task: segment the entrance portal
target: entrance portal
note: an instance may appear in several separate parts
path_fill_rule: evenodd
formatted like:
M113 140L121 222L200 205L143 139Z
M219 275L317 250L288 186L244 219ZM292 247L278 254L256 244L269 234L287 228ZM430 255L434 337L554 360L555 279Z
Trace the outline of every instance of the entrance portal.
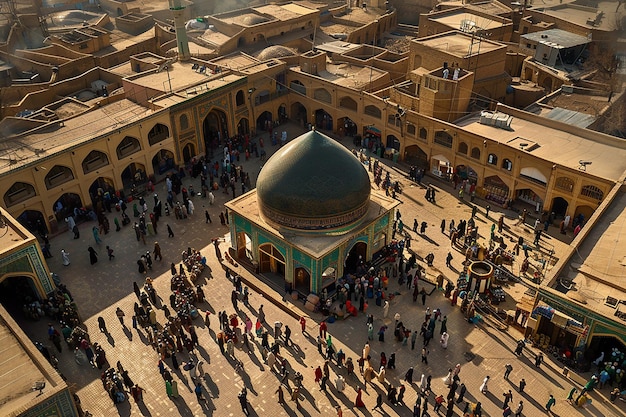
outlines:
M551 211L555 213L556 215L560 217L564 217L566 214L568 206L569 203L564 198L560 197L555 197L552 202L552 206Z
M12 276L4 279L0 284L0 303L12 314L26 314L23 308L24 305L29 305L35 301L39 300L38 292L32 278L27 276ZM26 317L29 318L36 318L34 317Z
M294 271L294 282L293 289L303 294L308 295L310 292L310 273L305 268L301 267L297 267Z
M360 263L364 263L366 260L367 248L367 244L364 242L357 242L350 250L344 264L344 271L350 273L356 272L357 267Z
M18 222L28 230L35 235L43 235L48 234L48 230L45 219L42 213L38 211L34 210L26 210L17 217Z
M70 215L73 215L75 208L79 208L83 207L82 201L79 195L74 193L65 193L59 197L53 206L53 210L55 214L57 221L61 221Z
M215 148L221 144L221 140L226 140L229 136L228 131L227 116L222 110L212 109L205 118L202 125L205 148L210 154L212 156Z

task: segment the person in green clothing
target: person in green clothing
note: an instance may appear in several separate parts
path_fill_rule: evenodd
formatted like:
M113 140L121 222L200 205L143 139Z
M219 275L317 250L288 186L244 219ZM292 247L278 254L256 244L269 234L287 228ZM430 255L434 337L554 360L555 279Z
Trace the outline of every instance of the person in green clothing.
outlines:
M173 394L173 391L172 386L169 380L166 380L165 383L167 396L171 398Z
M555 405L556 401L553 395L550 395L549 399L546 405L546 410L550 412L551 411L551 407Z
M571 402L573 401L573 397L574 395L577 391L576 387L572 387L572 388L569 393L567 397L567 400Z

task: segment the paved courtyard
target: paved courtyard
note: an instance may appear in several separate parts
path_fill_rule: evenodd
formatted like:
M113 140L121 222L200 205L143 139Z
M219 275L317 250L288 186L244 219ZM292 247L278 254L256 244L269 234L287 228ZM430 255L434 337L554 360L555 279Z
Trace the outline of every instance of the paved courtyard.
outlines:
M328 391L324 393L314 381L314 368L324 363L314 343L322 316L306 312L300 303L294 304L241 268L235 268L260 290L251 293L249 306L240 305L239 316L249 315L254 323L260 305L264 305L268 324L278 320L291 327L294 346L280 349L292 369L291 378L297 370L304 375L304 388L300 396L301 410L296 410L294 402L287 400L284 406L278 404L276 393L280 376L264 364L260 354L260 340L254 340L250 354L240 347L235 350L235 357L244 362L244 373L235 373L234 362L222 355L215 341L215 332L219 330L218 319L212 315L210 331L200 319L196 319L200 344L196 358L205 362L203 384L207 401L199 403L194 395L192 382L186 372L172 372L178 383L180 398L169 399L157 367L158 355L148 344L144 330L123 328L114 315L118 306L124 310L129 328L134 304L133 280L141 284L146 277L137 271L136 260L158 240L164 256L147 275L154 279L157 293L165 304L170 304L170 262L180 263L182 251L189 247L201 249L210 266L200 278L207 300L197 307L202 311L234 313L230 295L233 287L215 256L210 239L226 235L228 228L220 224L218 215L231 195L217 191L215 205L209 206L208 201L195 196L195 214L188 220L176 220L173 216L161 218L158 236L148 236L146 245L137 241L130 225L103 236L103 243L96 244L91 233L92 223L81 224L81 239L74 240L69 231L51 239L53 258L49 259L50 270L58 273L75 298L92 341L102 344L112 367L120 360L133 381L145 388L144 402L139 404L131 400L115 406L101 385L99 369L77 365L66 345L60 356L60 369L80 397L83 408L96 416L163 416L242 415L237 395L242 386L247 386L250 415L336 415L335 406L340 405L346 415L411 415L421 374L431 375L433 393L448 394L443 380L449 368L461 363L460 379L468 388L465 398L472 403L481 401L485 415L502 416L503 393L511 389L513 393L512 408L524 400L524 416L545 415L544 406L551 393L557 398L554 415L624 416L624 403L612 404L606 400L608 389L592 394L593 404L585 409L576 409L564 400L573 383L563 375L560 365L549 360L537 370L533 363L535 350L527 348L520 359L513 354L515 343L522 335L511 327L505 332L497 330L488 323L471 324L436 289L427 298L425 307L420 301L413 303L410 291L391 279L389 291L399 293L391 302L388 318L384 319L382 309L371 300L368 312L374 315L376 329L385 324L393 327L393 316L397 311L408 328L419 329L426 307L439 308L448 317L449 347L442 349L436 336L430 344L428 365L422 364L419 356L420 338L415 351L393 340L393 331L388 332L385 343L375 340L371 342L372 365L377 369L380 352L396 353L396 369L387 371L387 384L400 385L408 367L415 367L414 384L406 387L405 406L391 406L385 401L382 412L373 410L377 392L386 393L386 388L377 381L362 395L367 408L353 408L357 387L364 387L362 375L346 377L347 387L341 394L334 387L335 375L344 371L332 365ZM453 250L453 270L445 267L445 258L450 248L447 232L443 235L439 228L442 219L467 219L471 214L471 206L458 200L447 184L432 181L439 190L436 205L426 202L423 189L407 180L402 165L388 164L393 178L400 180L404 187L399 208L409 230L414 218L429 222L426 236L412 234L411 248L420 258L432 251L435 255L435 268L429 270L428 278L434 278L439 271L454 282L464 256ZM367 339L365 315L358 315L328 325L336 345L356 362ZM516 239L519 233L531 239L532 227L517 224L514 213L506 212L506 238ZM47 341L46 320L29 322L17 317L32 340ZM559 235L544 236L544 255L553 247L557 258L572 236L563 237ZM494 206L489 219L479 206L477 223L482 236L488 236L491 224L498 216ZM528 288L520 283L506 288L508 300L503 308L514 309L515 303ZM261 167L259 159L242 162L243 168L254 180ZM105 317L110 337L98 332L97 316ZM91 244L99 254L99 261L91 267L87 250ZM480 394L478 387L487 374L491 377L488 394ZM307 315L307 333L301 334L297 318L301 314ZM62 248L70 253L71 265L63 267L60 254ZM200 190L199 180L185 177L182 184ZM298 127L289 124L286 128L290 139L302 132ZM505 363L514 365L509 381L503 378ZM523 394L517 393L517 384L522 377L528 384ZM115 259L108 261L105 248L109 244L115 251ZM162 182L156 191L164 203L166 192ZM204 209L209 209L213 223L205 224ZM166 223L172 227L175 237L167 238ZM163 311L157 310L159 323L166 322ZM181 363L187 360L187 353L177 355ZM430 395L429 414L433 415L433 399ZM462 408L457 405L453 415L461 415ZM352 147L351 139L343 138L343 144ZM228 240L220 245L223 253L229 244ZM147 197L151 209L152 197ZM440 411L445 416L445 404Z

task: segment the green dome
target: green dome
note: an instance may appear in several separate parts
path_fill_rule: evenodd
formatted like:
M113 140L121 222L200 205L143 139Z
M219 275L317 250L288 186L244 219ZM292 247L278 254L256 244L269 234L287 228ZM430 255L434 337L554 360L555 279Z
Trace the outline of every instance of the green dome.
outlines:
M363 217L367 211L371 189L368 173L360 162L351 152L331 138L316 131L310 131L291 141L276 152L266 163L259 174L257 182L257 192L260 209L264 218L272 223L291 228L306 230L332 229L352 223Z

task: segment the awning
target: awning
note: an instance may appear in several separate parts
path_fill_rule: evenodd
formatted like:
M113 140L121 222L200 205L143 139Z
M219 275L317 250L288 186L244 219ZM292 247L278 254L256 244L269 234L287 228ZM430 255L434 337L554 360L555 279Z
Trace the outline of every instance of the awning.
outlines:
M547 318L551 320L554 315L555 309L546 304L542 302L540 302L535 308L532 313L532 316L535 316L540 315Z
M534 179L544 184L547 184L547 177L536 168L532 167L525 167L520 170L520 174L527 177Z
M527 297L523 297L521 301L516 304L516 309L528 312L533 311L534 301L534 300Z
M554 324L562 328L566 328L568 321L572 318L562 313L557 310L555 310L553 316L551 320Z
M436 160L449 164L450 162L446 157L440 154L433 156L432 159Z

